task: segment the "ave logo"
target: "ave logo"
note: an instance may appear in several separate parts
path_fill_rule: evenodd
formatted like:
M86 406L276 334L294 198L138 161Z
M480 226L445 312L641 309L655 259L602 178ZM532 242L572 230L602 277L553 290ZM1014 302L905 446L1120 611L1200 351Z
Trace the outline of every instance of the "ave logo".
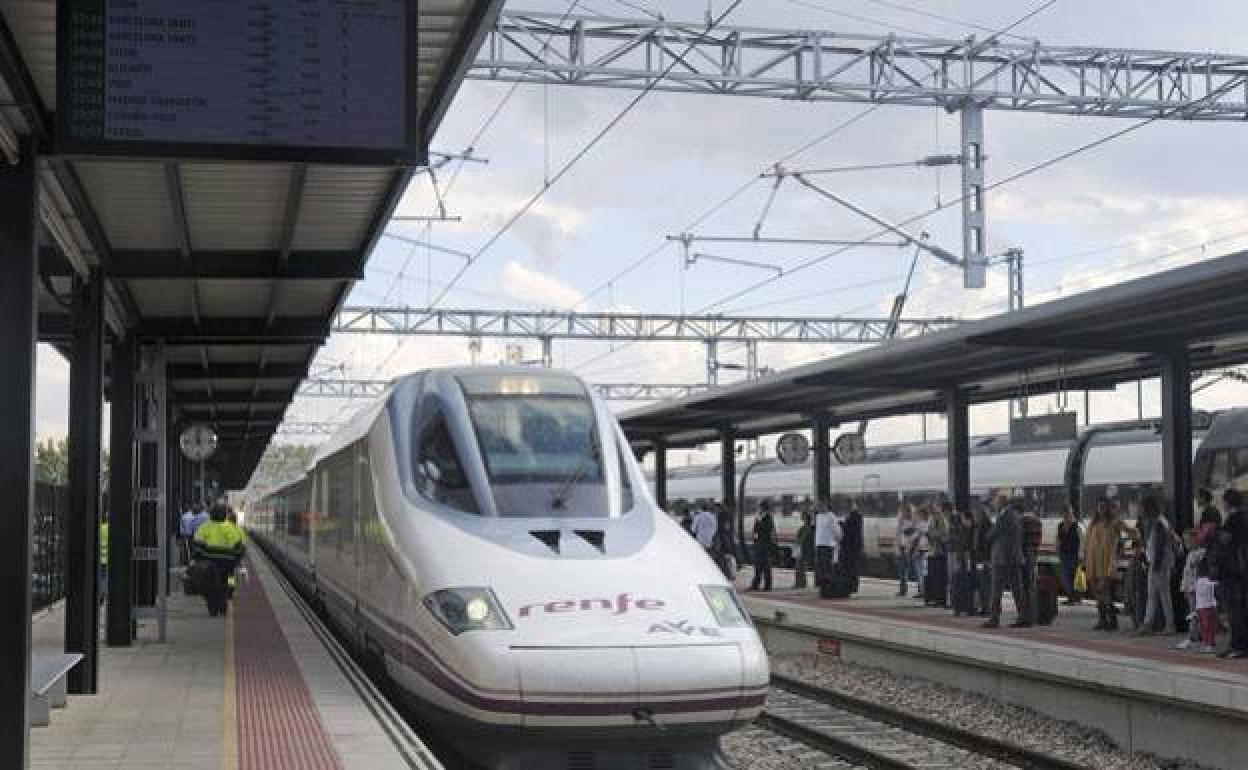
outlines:
M671 621L654 623L650 627L648 633L653 634L660 633L682 635L688 637L699 635L707 637L722 637L721 631L713 627L694 626L685 620L671 622Z

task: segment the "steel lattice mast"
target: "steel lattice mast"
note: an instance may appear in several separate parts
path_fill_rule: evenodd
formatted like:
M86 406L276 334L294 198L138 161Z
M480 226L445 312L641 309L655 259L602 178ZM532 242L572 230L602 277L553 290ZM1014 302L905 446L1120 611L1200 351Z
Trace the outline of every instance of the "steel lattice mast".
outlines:
M983 110L992 109L1067 115L1173 120L1248 121L1248 56L1092 46L1059 46L1002 42L998 37L953 39L720 26L710 31L701 23L648 18L622 19L511 11L500 14L467 78L801 100L937 107L961 115L963 252L960 260L967 288L984 288L988 267Z

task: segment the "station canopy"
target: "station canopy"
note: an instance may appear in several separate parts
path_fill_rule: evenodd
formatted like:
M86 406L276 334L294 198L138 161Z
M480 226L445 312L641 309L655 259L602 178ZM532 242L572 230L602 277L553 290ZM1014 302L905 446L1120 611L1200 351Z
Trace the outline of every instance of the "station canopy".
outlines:
M138 129L167 143L152 153L139 142L132 154L119 142L104 152L66 151L64 120L89 121L93 113L58 103L58 68L81 63L58 49L57 7L102 11L105 35L118 34L108 0L60 2L56 0L0 0L0 151L13 158L19 142L30 141L39 152L39 215L42 222L40 338L66 351L72 332L69 300L74 284L94 274L105 277L105 322L114 335L166 343L171 406L180 423L207 422L221 438L214 470L224 488L244 487L317 351L416 169L425 162L428 145L502 0L399 0L353 5L407 15L406 38L364 18L405 54L390 61L350 40L335 43L358 58L370 80L352 84L356 97L375 101L387 78L400 77L402 135L367 122L377 116L355 106L318 123L327 132L341 119L345 144L377 144L377 148L321 150L332 139L263 135L261 145L244 153L212 132L232 130L233 113L217 123L183 120L193 142L149 120ZM138 6L161 11L169 25L200 28L187 44L207 51L233 17L205 18L220 6L179 1ZM256 55L263 65L278 67L286 55L272 47L297 32L270 20L306 10L309 5L278 0L239 5L266 15L269 32L248 39L265 48ZM177 85L192 96L198 87L239 100L252 96L226 82L196 83L189 59ZM97 92L108 120L146 120L152 113L111 113L107 99L133 85L111 81ZM406 158L377 149L395 137L410 140ZM183 60L153 58L155 71L178 72ZM136 68L105 59L107 71L154 72L147 63ZM283 84L293 78L279 67L268 74L269 84ZM179 97L170 103L185 111L206 104ZM88 23L68 34L97 34ZM110 125L104 136L127 136ZM128 55L104 48L104 56ZM320 65L320 56L302 59Z
M1248 361L1248 252L1239 252L990 318L968 322L940 332L895 341L683 399L639 408L620 417L625 433L636 448L651 448L660 440L670 449L720 441L721 431L731 427L741 439L810 427L813 415L826 415L836 424L867 418L944 411L944 397L949 388L962 388L971 404L1068 390L1109 389L1120 383L1158 375L1162 357L1187 350L1193 371L1207 370Z

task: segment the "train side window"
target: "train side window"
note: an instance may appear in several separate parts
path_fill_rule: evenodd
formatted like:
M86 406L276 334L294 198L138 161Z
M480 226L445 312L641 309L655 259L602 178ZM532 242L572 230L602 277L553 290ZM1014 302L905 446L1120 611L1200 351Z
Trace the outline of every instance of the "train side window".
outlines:
M412 469L414 482L421 494L431 500L470 513L479 514L479 510L457 452L444 416L438 412L421 428Z

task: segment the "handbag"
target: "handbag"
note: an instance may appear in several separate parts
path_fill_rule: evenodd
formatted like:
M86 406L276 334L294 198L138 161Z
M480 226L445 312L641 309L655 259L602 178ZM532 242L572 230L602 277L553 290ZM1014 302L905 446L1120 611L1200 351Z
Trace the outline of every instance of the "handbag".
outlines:
M1074 584L1074 590L1079 593L1086 593L1087 589L1087 582L1086 573L1082 565L1078 565L1075 570L1073 582Z

